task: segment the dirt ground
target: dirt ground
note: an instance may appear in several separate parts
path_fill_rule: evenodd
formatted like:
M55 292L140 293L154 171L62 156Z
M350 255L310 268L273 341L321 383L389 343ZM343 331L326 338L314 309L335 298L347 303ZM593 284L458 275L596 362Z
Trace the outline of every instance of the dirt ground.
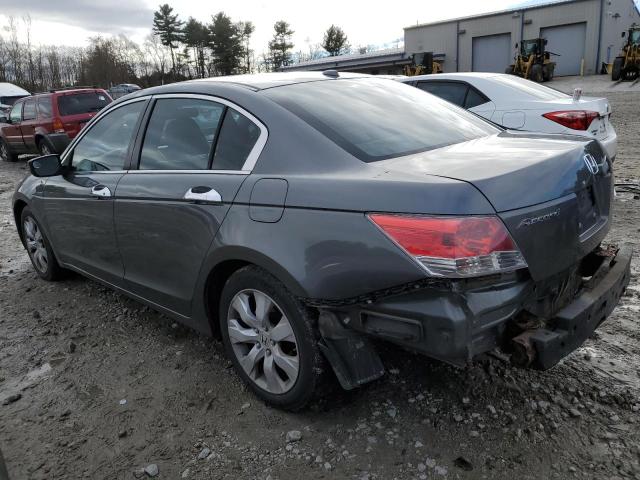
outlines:
M591 479L640 478L640 312L639 257L634 258L630 287L611 317L585 345L548 373L515 369L496 358L461 370L389 348L382 351L387 373L382 379L353 393L334 392L325 403L294 415L264 406L241 383L223 354L221 343L185 329L144 306L76 275L60 283L47 283L37 278L17 237L9 202L16 183L26 174L24 160L14 164L0 163L0 446L13 479L112 479L147 478L158 469L157 479L297 479L304 478L393 479L471 478L496 479ZM608 89L609 83L597 80L584 91L609 96L613 109L612 119L619 136L619 152L615 167L618 181L638 182L640 175L640 89ZM617 195L611 241L632 243L640 252L640 202L631 192ZM287 443L287 432L301 431L301 440ZM572 89L576 79L557 83L559 88Z

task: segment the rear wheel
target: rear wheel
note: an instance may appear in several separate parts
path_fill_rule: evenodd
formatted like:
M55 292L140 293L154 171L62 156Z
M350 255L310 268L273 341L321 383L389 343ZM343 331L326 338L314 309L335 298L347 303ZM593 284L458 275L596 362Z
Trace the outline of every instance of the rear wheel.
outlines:
M11 149L7 143L4 139L0 139L0 158L4 161L9 162L13 162L17 161L18 157Z
M530 79L535 82L540 83L543 81L543 69L541 65L540 64L536 64L531 67L530 75Z
M554 72L554 68L553 65L549 64L545 64L544 66L543 64L543 79L545 82L550 81L553 79Z
M614 61L612 67L612 81L617 81L621 79L622 75L622 71L624 63L624 58L620 57L617 57Z
M317 331L306 307L275 278L259 267L249 266L239 270L230 277L223 290L220 305L219 318L223 342L228 355L241 378L259 397L269 404L290 410L297 410L305 406L314 396L325 372L324 358L318 346Z
M23 238L28 253L33 266L39 276L44 279L50 281L55 281L62 277L63 270L59 265L56 260L48 240L40 225L32 213L29 207L25 207L22 212L21 217L21 226Z

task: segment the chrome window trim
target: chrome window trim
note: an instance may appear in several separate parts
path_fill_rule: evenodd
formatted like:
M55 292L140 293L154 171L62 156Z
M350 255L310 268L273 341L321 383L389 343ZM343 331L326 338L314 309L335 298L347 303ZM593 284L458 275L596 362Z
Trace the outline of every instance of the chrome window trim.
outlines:
M253 148L247 157L241 170L196 170L192 171L178 170L173 171L163 170L149 171L154 173L163 172L186 172L211 173L236 172L242 174L249 174L253 169L268 139L268 129L264 124L248 111L234 103L226 99L212 95L179 93L173 93L169 94L156 94L151 96L152 99L177 98L186 98L199 99L219 103L235 110L246 117L256 125L260 130L260 135ZM136 170L141 172L144 170Z
M72 151L80 140L88 133L101 118L121 107L137 102L146 101L152 96L145 96L118 103L110 107L106 107L94 117L86 127L81 130L81 131L72 141L67 147L63 153L61 159L61 164L66 166L66 162ZM121 171L106 171L103 173L116 173ZM96 171L91 173L97 173Z
M126 173L133 174L212 174L210 173L217 174L242 175L248 175L252 172L243 170L224 170L214 169L206 170L208 169L200 170L144 170L132 169Z

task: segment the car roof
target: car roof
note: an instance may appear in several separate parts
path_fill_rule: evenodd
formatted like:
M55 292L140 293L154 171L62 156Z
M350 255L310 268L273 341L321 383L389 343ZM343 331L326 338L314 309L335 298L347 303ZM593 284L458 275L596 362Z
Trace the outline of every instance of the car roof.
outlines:
M326 81L335 79L371 77L371 75L342 72L338 72L336 77L325 73L329 71L321 72L282 72L251 74L224 76L193 80L181 83L196 83L201 84L211 83L212 85L223 83L241 86L253 90L260 90L299 83L303 83L317 81Z
M8 82L0 82L0 96L13 96L26 95L30 95L30 93L24 89L13 84Z
M453 80L458 79L460 80L478 78L486 79L508 75L503 73L481 72L454 72L452 73L447 73L431 74L408 77L399 79L399 81L403 82L419 80Z

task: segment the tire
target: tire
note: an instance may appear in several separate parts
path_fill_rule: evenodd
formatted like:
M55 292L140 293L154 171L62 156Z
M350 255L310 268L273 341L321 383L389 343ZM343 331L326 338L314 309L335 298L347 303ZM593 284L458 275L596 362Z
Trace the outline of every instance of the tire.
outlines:
M39 223L28 206L22 210L21 217L21 222L20 226L22 235L29 257L36 272L42 279L49 281L55 281L62 278L64 271L59 265L55 257L48 239L42 230Z
M14 162L18 160L18 155L13 152L7 143L4 139L0 139L0 157L2 161L9 162Z
M530 80L535 81L533 82L541 83L543 80L543 72L542 65L538 64L536 64L531 67L530 76Z
M513 75L514 73L514 67L512 64L505 69L505 73Z
M616 58L613 63L612 68L612 74L611 72L612 77L612 81L617 81L621 79L622 77L622 69L624 62L624 58L620 57L616 57Z
M226 283L221 296L219 315L220 331L227 354L241 378L257 396L267 403L277 407L292 411L300 410L315 397L328 371L318 344L319 334L308 309L275 278L263 269L255 266L247 266L233 273ZM259 309L270 312L266 315L260 315ZM270 309L259 308L270 303Z
M57 153L53 147L51 146L50 142L43 138L38 142L38 149L41 155L46 155L53 154Z
M550 81L553 77L553 66L548 64L544 64L542 68L543 81L546 82Z

